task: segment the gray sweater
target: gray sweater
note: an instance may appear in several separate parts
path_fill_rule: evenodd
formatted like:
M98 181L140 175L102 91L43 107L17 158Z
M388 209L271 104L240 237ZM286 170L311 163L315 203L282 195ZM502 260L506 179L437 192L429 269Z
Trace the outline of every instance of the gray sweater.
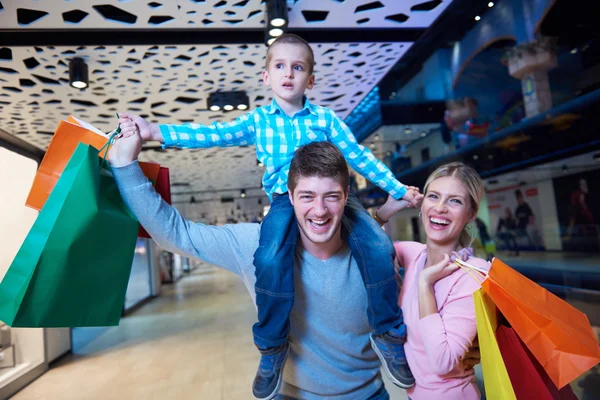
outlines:
M327 261L318 260L299 246L295 256L294 267L295 300L291 315L291 326L290 337L291 351L284 369L284 383L281 394L300 399L348 399L365 400L383 385L379 370L380 364L369 343L370 328L367 317L367 295L357 266L348 247L346 245ZM255 302L253 255L258 246L260 225L248 223L215 227L189 221L182 217L177 210L165 203L155 191L143 174L136 161L127 166L113 169L113 173L125 202L159 246L169 251L210 263L232 272L241 278Z

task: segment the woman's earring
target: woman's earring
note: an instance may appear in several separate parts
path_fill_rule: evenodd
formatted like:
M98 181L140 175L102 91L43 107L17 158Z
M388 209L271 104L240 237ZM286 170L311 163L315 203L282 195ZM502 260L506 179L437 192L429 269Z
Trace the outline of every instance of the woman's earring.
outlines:
M421 217L422 219L422 212L420 211L418 215L420 219Z

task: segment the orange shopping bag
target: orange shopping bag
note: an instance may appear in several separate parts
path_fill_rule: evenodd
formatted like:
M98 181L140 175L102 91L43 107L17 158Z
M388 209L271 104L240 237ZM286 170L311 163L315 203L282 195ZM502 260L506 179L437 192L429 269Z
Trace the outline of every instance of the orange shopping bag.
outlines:
M26 205L37 210L41 210L51 192L79 143L85 143L99 150L108 140L108 136L89 125L70 116L68 121L61 121L50 143L46 153L35 176L33 184L26 201ZM105 150L99 156L103 158Z
M482 282L482 288L489 296L527 347L539 362L556 386L560 389L600 362L600 347L586 315L569 304L519 273L498 259L494 259L487 278Z
M108 142L108 135L100 131L91 125L74 117L70 116L67 121L61 121L58 126L38 170L26 201L26 205L37 210L41 210L51 192L79 143L87 144L99 150ZM159 173L160 164L140 162L140 166L145 176L155 184ZM103 157L107 149L99 153L99 157Z

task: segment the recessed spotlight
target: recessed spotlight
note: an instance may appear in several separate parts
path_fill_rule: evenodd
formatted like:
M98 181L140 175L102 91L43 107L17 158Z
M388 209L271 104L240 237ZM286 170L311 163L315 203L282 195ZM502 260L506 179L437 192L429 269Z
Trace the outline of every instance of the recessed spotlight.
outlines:
M422 137L426 137L427 133L426 132L422 132L421 135Z
M410 135L412 133L412 129L408 128L406 128L405 130L404 128L404 133L408 135Z
M374 140L379 140L379 135L377 134L374 135Z
M478 160L479 156L477 155L473 155L473 160Z
M221 108L217 105L212 105L210 108L211 111L219 111L220 109Z
M240 110L245 110L249 107L248 106L244 104L240 104L236 107Z
M276 27L280 27L286 24L286 20L282 18L276 18L272 20L271 19L270 24Z
M494 156L490 154L489 156L488 154L488 159L490 160L494 159Z
M476 17L475 15L475 20L478 21L482 18L478 15Z
M491 8L495 5L494 4L493 2L489 2L488 5L489 8Z
M274 28L269 30L269 35L275 37L280 36L284 33L282 29L278 28Z
M80 89L86 88L87 86L87 84L85 82L81 81L74 81L70 84L74 87Z
M225 105L224 108L224 110L229 111L233 110L235 108L231 105Z
M572 54L576 54L577 52L577 48L575 48L571 50L570 53Z
M269 39L267 43L268 43L269 47L276 39L277 38L272 38L270 39Z

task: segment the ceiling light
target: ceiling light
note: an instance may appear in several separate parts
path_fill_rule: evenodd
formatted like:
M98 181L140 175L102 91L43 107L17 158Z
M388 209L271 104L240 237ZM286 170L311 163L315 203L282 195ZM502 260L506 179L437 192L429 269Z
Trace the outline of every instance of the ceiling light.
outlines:
M226 111L230 111L235 108L232 104L236 104L238 109L244 110L249 108L249 98L245 91L229 91L225 92L214 92L209 95L207 101L207 108L213 111L218 111L222 109Z
M478 160L479 156L477 155L473 155L473 160Z
M88 87L88 67L82 58L74 57L69 63L69 79L70 85L76 88L81 89Z
M281 27L287 25L288 21L288 11L287 0L267 0L266 11L267 16L268 24L277 27Z
M408 135L410 135L412 133L412 129L408 128L406 128L405 130L404 128L404 133Z
M374 140L379 140L379 134L375 134L374 136Z
M241 198L245 198L246 197L246 193L244 189L242 189L241 192L240 196Z
M495 5L494 4L493 2L489 2L488 5L489 8L491 8Z
M571 50L570 53L572 54L576 54L577 52L577 48L575 48Z
M275 37L281 36L284 32L282 29L278 28L274 28L269 30L269 35Z
M286 24L288 22L282 18L274 18L276 19L272 19L270 22L271 25L276 27L280 27Z
M475 20L478 21L482 18L478 15L476 17L475 15Z
M288 19L288 9L287 0L266 0L266 14L265 35L265 42L269 47L275 39L283 34L287 31Z
M426 137L427 133L426 132L422 132L421 135L422 137Z

